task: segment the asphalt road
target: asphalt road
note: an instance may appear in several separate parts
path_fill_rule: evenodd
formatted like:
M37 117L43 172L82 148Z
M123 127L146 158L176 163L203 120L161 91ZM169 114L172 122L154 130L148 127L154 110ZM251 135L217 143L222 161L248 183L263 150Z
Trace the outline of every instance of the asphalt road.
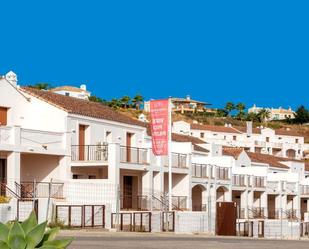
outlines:
M89 234L86 235L82 234L73 235L75 240L69 248L72 249L124 249L192 249L200 248L219 249L251 249L255 248L262 249L274 249L278 248L282 249L289 248L289 249L294 248L300 249L309 247L309 240L295 241L279 240L252 239L221 237L208 237L200 235L192 235L156 234L152 235L144 234L125 234L117 233L113 234L109 233L107 234L97 234L93 235Z

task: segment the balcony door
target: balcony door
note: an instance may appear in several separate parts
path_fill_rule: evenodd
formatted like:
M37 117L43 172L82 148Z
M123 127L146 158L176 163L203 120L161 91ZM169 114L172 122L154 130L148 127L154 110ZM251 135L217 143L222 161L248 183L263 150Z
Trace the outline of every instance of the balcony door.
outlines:
M8 109L4 107L0 107L0 126L6 126L7 124L7 113Z
M79 159L80 161L84 161L85 159L85 138L86 126L84 125L79 125Z
M134 134L132 133L127 133L126 136L126 153L127 159L126 157L127 162L131 162L132 157L131 159L132 150L131 152L132 148L131 149L132 145L132 138Z
M132 203L133 185L133 177L131 176L124 176L123 181L123 208L126 209L132 209Z

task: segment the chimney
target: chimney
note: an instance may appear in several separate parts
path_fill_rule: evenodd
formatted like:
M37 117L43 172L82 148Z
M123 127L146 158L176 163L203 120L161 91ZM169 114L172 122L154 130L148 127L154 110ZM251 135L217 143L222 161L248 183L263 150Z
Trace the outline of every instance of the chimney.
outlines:
M85 92L86 90L87 89L85 84L81 84L83 85L80 85L80 89L84 90Z
M5 76L6 80L11 83L14 87L17 87L17 81L18 83L17 76L13 71L9 71Z
M190 100L191 99L189 94L188 96L187 94L186 99L186 100Z
M226 124L223 126L228 127L228 123L224 123Z
M248 121L246 122L247 130L247 135L252 135L252 121Z

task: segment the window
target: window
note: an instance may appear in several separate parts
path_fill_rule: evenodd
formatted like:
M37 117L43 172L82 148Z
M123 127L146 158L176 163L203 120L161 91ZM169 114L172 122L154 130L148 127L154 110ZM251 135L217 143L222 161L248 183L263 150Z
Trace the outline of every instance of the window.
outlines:
M236 141L237 140L237 136L233 136L233 140Z
M6 126L7 124L7 116L8 108L2 107L0 107L0 126L3 125L1 126Z
M299 143L299 139L295 139L295 143Z
M65 96L70 96L70 93L69 92L65 92Z
M200 134L201 139L202 138L204 138L204 134L205 135L202 131Z
M268 137L266 137L266 142L270 142L270 138Z
M224 140L226 140L226 136L224 136Z
M96 179L96 176L94 175L90 175L89 174L88 179Z

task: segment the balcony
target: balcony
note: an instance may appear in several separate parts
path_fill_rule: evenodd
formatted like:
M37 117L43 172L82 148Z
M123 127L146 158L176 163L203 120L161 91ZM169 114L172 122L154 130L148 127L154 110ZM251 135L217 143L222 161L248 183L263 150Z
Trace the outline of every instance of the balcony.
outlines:
M304 195L309 195L309 185L301 185L301 194Z
M233 175L232 182L233 185L243 187L247 186L245 184L245 176L243 175Z
M187 196L172 196L172 202L173 210L186 210L187 208Z
M267 189L273 192L279 191L279 182L275 181L268 181L267 184Z
M217 167L216 170L216 175L218 180L227 180L231 179L229 177L229 168L219 167Z
M262 141L254 141L255 146L260 147L265 147L266 146L266 142Z
M265 188L265 178L263 177L258 177L254 176L253 179L253 186L257 188Z
M297 191L296 188L296 183L286 182L285 187L285 189L287 192L294 193Z
M107 144L103 144L101 145L72 145L71 148L71 158L72 162L107 162L108 158L108 146Z
M148 157L149 153L149 149L145 148L130 147L126 146L121 146L120 149L120 162L123 163L129 163L136 164L145 165L149 164L149 159Z
M201 178L208 178L207 173L207 165L203 164L192 164L192 177Z
M12 136L11 134L12 132L12 128L7 126L0 126L0 144L12 144L12 138L11 140Z
M253 208L249 209L249 218L254 219L264 219L265 217L265 208L259 207L251 207Z
M172 167L175 168L180 168L184 169L188 168L187 159L187 154L176 153L172 153ZM164 166L168 166L168 157L164 157Z

